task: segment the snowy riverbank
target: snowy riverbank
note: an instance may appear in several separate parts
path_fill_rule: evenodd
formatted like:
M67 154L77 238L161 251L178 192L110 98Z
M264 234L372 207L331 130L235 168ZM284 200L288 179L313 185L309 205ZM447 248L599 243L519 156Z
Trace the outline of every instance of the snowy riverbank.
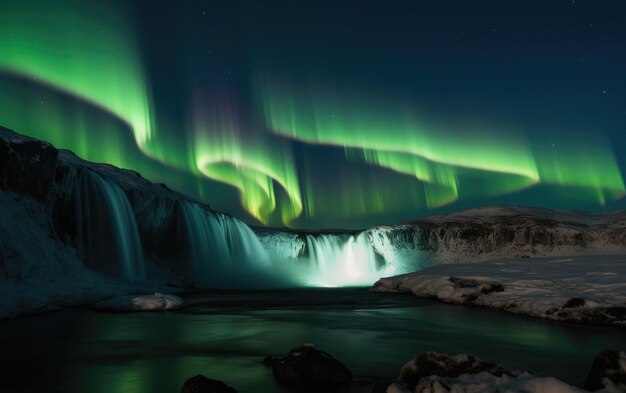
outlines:
M374 291L393 291L413 294L420 297L435 298L448 303L482 306L546 319L621 326L626 326L626 256L573 256L520 259L468 264L447 264L435 266L413 273L380 279L373 287Z

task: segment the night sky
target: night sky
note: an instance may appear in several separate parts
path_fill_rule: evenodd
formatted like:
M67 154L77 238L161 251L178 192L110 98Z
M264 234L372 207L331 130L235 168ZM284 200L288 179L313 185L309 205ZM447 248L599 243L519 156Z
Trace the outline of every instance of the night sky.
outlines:
M487 205L508 204L597 211L625 208L623 173L626 166L626 1L279 1L143 2L17 1L0 2L0 124L71 150L86 159L126 167L253 224L310 228L355 228Z

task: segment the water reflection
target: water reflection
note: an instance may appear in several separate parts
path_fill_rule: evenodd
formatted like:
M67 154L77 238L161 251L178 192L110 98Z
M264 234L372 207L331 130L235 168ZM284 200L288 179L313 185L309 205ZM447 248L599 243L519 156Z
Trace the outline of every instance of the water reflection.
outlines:
M626 337L617 329L568 325L549 322L487 310L448 305L401 295L371 293L364 289L305 289L288 291L224 292L187 295L189 309L178 313L99 314L84 310L74 310L17 319L0 323L1 363L0 390L42 391L54 386L65 392L149 393L178 391L185 379L199 373L225 381L240 392L291 392L276 385L269 370L260 363L267 354L285 353L294 346L309 342L331 353L353 370L356 378L352 393L369 392L375 378L396 376L402 364L418 352L429 350L472 353L514 369L529 369L538 373L554 375L571 383L580 383L589 369L594 354L604 348L626 348ZM29 377L35 372L40 378Z

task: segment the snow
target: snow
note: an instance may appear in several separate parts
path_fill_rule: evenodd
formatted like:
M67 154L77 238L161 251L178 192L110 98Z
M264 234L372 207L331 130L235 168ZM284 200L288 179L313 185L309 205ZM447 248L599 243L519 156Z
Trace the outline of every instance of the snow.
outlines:
M626 303L626 255L585 256L577 255L569 257L553 257L506 260L467 264L442 264L413 273L380 279L374 286L375 291L392 291L410 293L420 297L436 298L449 303L478 305L553 320L565 320L626 326L624 307ZM584 304L578 307L572 306L564 307L571 298L584 299Z
M94 305L95 309L103 311L125 312L134 311L167 311L176 310L182 308L184 303L181 298L171 294L164 294L156 292L152 295L135 295L121 296L99 302Z

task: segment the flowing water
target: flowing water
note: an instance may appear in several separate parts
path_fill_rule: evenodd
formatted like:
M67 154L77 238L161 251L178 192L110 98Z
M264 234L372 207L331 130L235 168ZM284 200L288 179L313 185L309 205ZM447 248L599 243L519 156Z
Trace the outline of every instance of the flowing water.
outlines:
M120 187L112 182L108 181L93 171L89 170L81 170L75 182L77 236L78 240L77 248L80 257L91 268L129 279L145 279L145 262L136 221L128 199Z
M366 233L312 234L300 235L293 233L282 233L266 238L264 242L245 224L239 220L222 214L207 211L195 204L183 201L181 207L192 268L192 275L196 287L214 287L218 286L235 287L272 287L281 286L332 287L370 284L387 273L388 266L382 257L375 252Z
M582 383L590 367L594 354L605 348L626 349L626 334L615 328L582 326L551 322L489 310L444 304L407 295L373 293L364 288L331 288L263 291L228 291L186 294L187 309L181 312L113 314L97 313L84 309L76 309L0 322L0 392L161 393L179 392L184 380L199 373L224 381L242 393L297 392L276 384L270 371L260 363L266 355L286 353L290 348L309 342L335 356L353 371L355 378L350 393L368 393L377 378L396 377L402 364L420 351L435 350L457 353L470 353L513 369L528 369L543 375L552 375L571 383Z
M384 271L384 261L376 254L365 232L352 235L328 234L306 235L306 249L309 255L303 258L306 262L308 269L303 269L305 277L302 277L302 284L309 286L330 287L368 284L374 282L379 278L386 275Z

